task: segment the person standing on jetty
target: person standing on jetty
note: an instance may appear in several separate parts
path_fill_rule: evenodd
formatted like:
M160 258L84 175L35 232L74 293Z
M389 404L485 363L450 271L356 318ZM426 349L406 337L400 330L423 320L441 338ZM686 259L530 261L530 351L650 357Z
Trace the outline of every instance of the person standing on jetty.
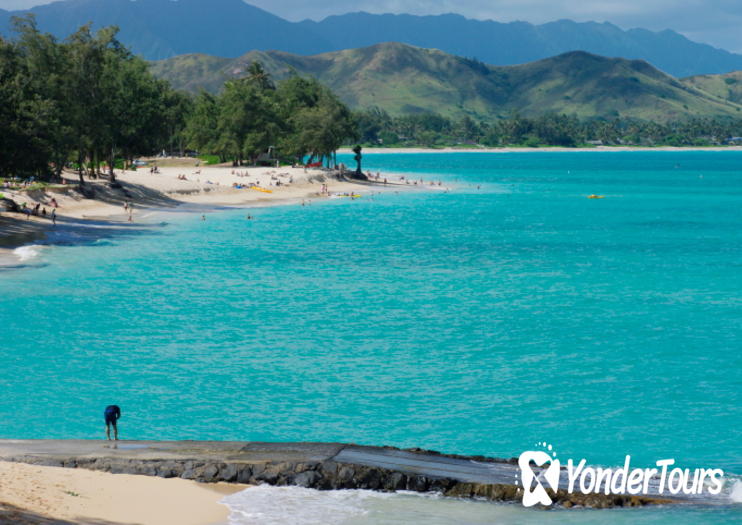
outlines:
M121 411L118 405L110 405L105 408L104 413L104 417L106 425L106 436L107 440L111 440L110 433L110 429L112 425L114 432L114 439L118 441L117 421L121 416Z

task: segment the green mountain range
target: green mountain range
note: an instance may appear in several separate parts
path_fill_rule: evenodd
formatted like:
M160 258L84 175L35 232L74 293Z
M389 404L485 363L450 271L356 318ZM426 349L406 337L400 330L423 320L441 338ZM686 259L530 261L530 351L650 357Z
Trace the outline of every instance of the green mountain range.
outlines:
M469 116L480 119L502 117L517 112L527 117L554 112L586 118L603 117L638 118L663 122L695 116L742 116L741 100L727 95L735 75L693 77L682 81L660 71L644 61L602 57L585 52L571 52L551 58L514 66L491 66L478 61L448 54L438 50L420 48L398 43L386 43L358 49L352 49L311 56L303 56L277 51L253 51L233 60L198 54L184 55L152 63L152 69L155 74L172 82L175 87L194 92L200 89L217 92L226 80L242 77L252 61L260 61L273 78L279 80L293 74L313 76L331 88L348 104L355 109L378 107L393 115L433 112L450 117Z

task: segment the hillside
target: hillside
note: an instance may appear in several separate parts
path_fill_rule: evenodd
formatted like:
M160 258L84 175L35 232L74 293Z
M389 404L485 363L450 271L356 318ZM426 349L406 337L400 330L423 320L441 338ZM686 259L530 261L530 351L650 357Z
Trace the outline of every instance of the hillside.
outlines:
M353 108L379 107L394 115L411 113L434 112L453 117L468 115L478 118L505 116L515 111L525 115L538 115L547 112L565 113L583 117L630 117L664 121L691 116L722 115L742 116L742 106L719 99L684 84L643 61L607 58L581 52L574 52L518 66L494 66L444 53L438 50L423 49L397 43L386 43L368 47L306 57L277 51L252 52L233 60L191 55L153 63L152 70L158 76L172 81L176 87L193 91L199 88L218 90L225 80L242 76L250 62L260 61L274 78L280 79L294 73L313 76L331 88Z
M329 17L321 21L290 22L238 0L66 0L36 7L26 11L0 12L0 34L8 36L11 16L30 12L36 15L40 29L64 38L85 23L92 21L96 28L108 25L120 26L120 40L146 59L157 60L189 53L200 53L232 58L240 56L250 49L277 50L304 55L366 47L383 42L396 41L420 47L440 49L455 55L476 58L490 64L509 65L525 63L576 50L602 55L646 60L662 70L676 76L723 73L742 69L742 56L694 42L673 31L654 32L642 29L624 30L612 24L563 20L538 25L522 22L505 23L473 20L452 14L434 16L351 14Z
M690 77L682 80L685 84L704 91L719 98L733 102L738 104L742 104L742 71L738 71L722 75L706 75Z

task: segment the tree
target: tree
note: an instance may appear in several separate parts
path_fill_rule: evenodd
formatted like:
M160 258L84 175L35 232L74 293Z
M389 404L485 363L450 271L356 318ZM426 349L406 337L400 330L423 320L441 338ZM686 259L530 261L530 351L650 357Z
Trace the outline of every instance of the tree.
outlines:
M0 88L3 92L2 126L5 136L0 151L6 147L11 151L4 151L5 166L0 168L0 172L11 171L16 174L26 174L44 178L50 175L59 175L66 161L72 137L71 130L68 125L69 103L64 90L64 73L66 64L64 52L51 35L39 33L33 17L13 18L13 27L18 36L15 43L3 41L0 62Z
M314 79L294 76L279 84L276 95L281 109L281 113L287 124L287 133L281 142L281 151L299 160L308 155L311 163L315 159L336 161L334 155L337 149L348 140L355 140L358 136L357 122L348 107L340 101L334 93Z
M225 153L218 148L218 142L217 125L219 118L218 102L216 97L202 90L194 99L192 109L187 119L184 132L186 141L189 147L193 148L202 152L216 153L220 155L220 159L223 163L226 159Z
M260 153L265 152L273 143L280 131L280 119L273 98L273 91L263 78L248 78L226 82L223 94L219 98L219 106L217 128L218 132L217 145L238 165L246 158L255 162Z

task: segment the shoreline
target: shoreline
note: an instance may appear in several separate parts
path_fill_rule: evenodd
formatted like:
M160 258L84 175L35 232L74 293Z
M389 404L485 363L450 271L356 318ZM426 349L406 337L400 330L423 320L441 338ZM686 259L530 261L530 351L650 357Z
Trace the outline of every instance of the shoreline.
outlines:
M573 148L565 147L493 147L471 148L459 148L455 147L435 148L412 147L408 148L394 148L370 147L362 149L362 154L394 154L451 153L556 153L579 152L700 152L704 151L713 152L735 151L742 152L742 146L676 147L667 146L653 147L609 146L597 146L595 147L577 147ZM341 154L353 154L352 150L348 148L342 148L336 153Z
M212 484L220 482L237 483L243 487L265 485L323 490L357 489L384 492L438 493L445 497L506 503L519 502L523 497L518 480L518 458L510 459L449 454L426 450L342 443L308 442L190 441L120 441L113 444L96 440L23 440L2 439L0 443L0 460L77 471L88 470L156 478L178 478L182 482L189 480ZM561 479L553 501L567 509L577 506L598 509L683 504L715 505L719 500L685 495L664 495L652 484L644 494L626 494L583 493L567 491L566 479Z
M152 215L160 213L200 213L204 215L227 209L244 209L293 204L358 194L362 197L373 193L411 187L398 181L399 175L387 174L389 184L341 179L338 171L284 167L275 168L263 167L200 166L197 159L151 159L150 164L158 166L158 173L150 173L149 166L133 171L116 170L116 179L120 187L112 187L107 179L85 180L87 195L83 195L78 188L78 179L76 173L66 172L62 175L66 184L35 190L14 190L0 188L0 192L20 205L25 202L31 209L39 203L48 214L36 216L2 211L0 215L0 269L22 266L31 254L17 254L19 248L36 244L46 245L67 244L71 238L90 240L155 227ZM52 198L58 203L56 226L51 222Z
M157 525L163 523L178 523L184 525L214 525L227 523L231 509L221 502L224 497L244 490L248 485L222 483L206 484L184 479L173 479L127 474L115 474L98 471L0 461L0 523L39 524L105 523L111 525Z

